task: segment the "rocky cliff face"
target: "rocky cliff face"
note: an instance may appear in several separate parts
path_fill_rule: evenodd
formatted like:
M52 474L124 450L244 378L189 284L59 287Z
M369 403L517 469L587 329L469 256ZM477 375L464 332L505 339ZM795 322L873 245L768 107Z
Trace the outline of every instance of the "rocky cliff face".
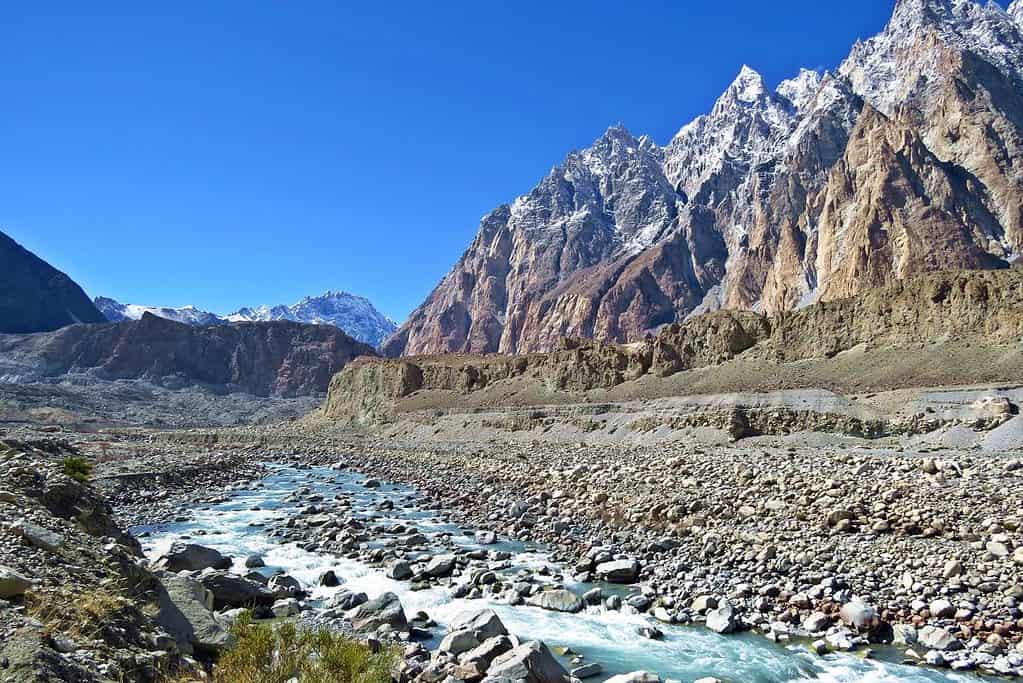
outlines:
M990 271L936 272L905 279L849 297L770 315L744 311L715 311L666 326L651 340L627 345L611 345L589 340L563 340L556 351L523 355L439 355L386 360L369 358L351 364L332 380L323 412L326 416L340 420L371 421L390 417L400 402L421 392L445 392L455 397L491 389L499 395L502 381L521 380L533 387L538 405L557 392L583 392L594 389L610 389L631 381L668 377L687 370L711 367L739 358L777 368L774 364L829 358L861 346L866 351L921 348L935 343L983 341L985 347L1016 343L1023 335L1023 267Z
M18 244L5 234L0 233L0 333L29 333L55 330L64 326L80 322L88 323L105 321L104 317L75 282L65 274L57 270Z
M102 325L75 325L47 334L13 336L0 339L0 353L41 377L87 372L104 379L145 379L170 388L189 385L204 385L218 390L241 391L260 396L294 397L325 392L332 376L359 355L376 355L372 347L355 341L336 328L288 322L250 323L197 327L146 314L140 320Z
M638 341L662 325L721 308L775 313L848 296L924 272L948 268L1002 269L1018 257L1023 233L1023 0L1015 0L1007 10L966 0L900 0L882 34L857 45L835 74L805 71L771 91L758 74L745 66L708 113L683 127L665 148L616 126L585 150L570 155L534 189L484 218L473 244L418 310L383 347L388 355L458 352L520 353L555 349L561 337L574 336L617 342Z

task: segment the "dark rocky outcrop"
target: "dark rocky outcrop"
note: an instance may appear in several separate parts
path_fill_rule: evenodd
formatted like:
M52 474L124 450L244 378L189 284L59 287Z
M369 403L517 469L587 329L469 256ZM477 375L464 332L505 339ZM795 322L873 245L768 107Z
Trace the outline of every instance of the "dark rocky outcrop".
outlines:
M67 275L57 270L21 246L8 236L0 232L0 333L28 333L50 331L76 323L92 323L105 322L105 318L80 287Z
M260 396L294 397L325 392L332 376L358 355L376 355L370 346L357 342L335 327L280 321L196 327L146 314L140 320L100 325L74 325L51 333L0 338L0 352L42 378L87 372L102 379L145 379L168 388L197 385L225 391L241 391Z

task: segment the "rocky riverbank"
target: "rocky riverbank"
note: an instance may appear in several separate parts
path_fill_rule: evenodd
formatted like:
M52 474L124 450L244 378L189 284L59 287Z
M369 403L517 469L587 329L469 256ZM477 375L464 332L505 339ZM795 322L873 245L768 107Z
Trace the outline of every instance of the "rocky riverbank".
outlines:
M1018 486L1023 470L1019 458L976 452L912 452L897 445L794 447L753 441L708 449L663 443L655 449L500 443L421 444L361 440L348 433L291 426L268 430L241 430L220 435L218 444L255 460L273 458L326 466L337 461L372 476L415 486L437 507L453 511L463 523L515 539L546 543L567 564L573 580L596 579L607 561L622 561L647 598L637 604L651 616L669 623L701 623L721 632L753 630L779 641L806 637L818 651L844 651L892 643L905 652L906 661L1011 674L1020 672L1023 625L1023 541L1019 526L1023 508Z

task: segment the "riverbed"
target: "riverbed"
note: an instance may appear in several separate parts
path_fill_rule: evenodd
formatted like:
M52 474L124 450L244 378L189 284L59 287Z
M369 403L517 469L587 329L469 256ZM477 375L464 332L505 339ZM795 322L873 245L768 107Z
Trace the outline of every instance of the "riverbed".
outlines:
M286 501L295 491L307 488L328 507L337 495L348 500L353 514L363 519L369 530L401 524L418 530L439 547L453 543L467 549L478 549L471 531L455 523L447 512L428 509L414 489L386 482L368 488L365 475L325 468L273 467L270 475L248 488L231 492L225 500L188 511L188 520L133 528L148 556L156 560L176 541L189 540L233 556L235 572L245 574L245 557L259 554L266 565L261 572L283 571L298 579L312 593L308 603L314 607L328 600L333 593L343 589L366 592L371 599L387 591L397 594L410 617L421 610L438 623L427 646L435 646L451 621L461 612L489 608L497 613L509 631L523 640L542 640L552 648L567 648L588 662L600 663L605 673L589 680L597 683L613 675L639 670L657 672L662 678L689 681L711 675L733 683L782 683L796 681L850 682L858 681L982 681L981 677L904 665L900 651L876 648L869 659L856 653L816 656L802 643L779 644L752 633L722 636L700 626L667 625L642 614L591 606L575 615L526 606L512 606L495 599L454 599L446 586L413 591L409 582L390 579L384 567L374 566L364 559L310 551L271 535L270 530L308 504L300 501ZM504 539L484 549L510 553L510 559L494 565L501 573L511 575L524 569L580 594L596 585L575 583L566 568L553 563L545 547ZM343 581L339 588L319 587L318 578L330 569ZM665 636L653 641L636 633L641 626L656 626ZM604 590L629 595L640 590L604 585ZM387 544L371 535L368 546Z

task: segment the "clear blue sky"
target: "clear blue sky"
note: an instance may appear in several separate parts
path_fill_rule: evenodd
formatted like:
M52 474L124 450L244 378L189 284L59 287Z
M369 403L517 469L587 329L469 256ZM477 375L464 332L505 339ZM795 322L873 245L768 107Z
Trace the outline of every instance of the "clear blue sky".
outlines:
M676 0L629 2L528 0L524 2L240 2L118 3L7 2L0 6L0 228L75 278L90 293L143 304L195 305L222 313L250 304L289 302L328 289L345 289L368 296L386 313L400 320L422 300L467 247L484 213L526 191L570 150L586 146L614 122L665 143L679 127L709 108L745 62L763 73L771 86L803 67L833 68L857 39L878 32L891 12L891 1L829 2L814 0L703 2Z

